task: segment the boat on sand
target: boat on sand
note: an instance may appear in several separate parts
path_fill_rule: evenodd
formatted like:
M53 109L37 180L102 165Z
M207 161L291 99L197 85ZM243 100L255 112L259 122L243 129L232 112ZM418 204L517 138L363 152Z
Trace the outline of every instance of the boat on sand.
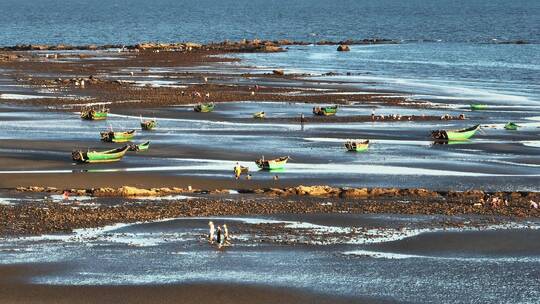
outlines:
M96 110L92 108L88 108L90 109L82 109L80 115L81 119L90 120L104 120L108 117L109 109Z
M110 131L100 132L101 140L107 142L115 142L117 143L130 141L134 136L136 132L135 130L129 130L131 131L126 131L118 132Z
M195 113L196 112L200 112L204 113L211 112L213 111L215 106L214 103L199 103L201 104L197 104L194 108Z
M128 151L129 147L127 145L122 147L105 151L97 152L99 151L91 151L85 152L78 150L72 152L72 159L79 163L91 163L112 162L121 160L127 151Z
M350 140L345 143L345 147L346 147L348 151L355 152L364 152L368 150L369 146L369 140L359 141L352 141Z
M259 168L266 170L268 170L283 169L290 157L288 156L285 156L274 159L265 160L264 157L255 161L255 162Z
M336 105L332 106L318 107L314 107L313 110L313 114L323 116L328 116L335 115L337 112L338 106Z
M480 125L476 125L471 127L463 129L455 130L438 130L432 131L431 135L433 139L440 140L456 141L460 141L467 140L476 134L476 132L480 129Z
M139 152L143 152L148 150L150 145L150 141L146 141L146 142L139 144L133 144L129 145L129 151Z

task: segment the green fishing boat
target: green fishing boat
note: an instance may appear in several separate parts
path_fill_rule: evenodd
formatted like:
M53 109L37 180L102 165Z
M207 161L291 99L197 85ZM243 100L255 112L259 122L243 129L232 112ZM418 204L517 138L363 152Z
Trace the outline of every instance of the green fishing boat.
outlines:
M488 108L488 106L489 105L485 104L474 103L470 105L471 110L484 110Z
M123 157L130 147L124 146L119 148L105 151L101 152L91 151L85 152L78 150L72 152L72 159L79 163L92 163L111 162L118 161L123 158Z
M285 156L283 157L277 158L275 159L265 160L264 157L255 161L255 162L259 168L266 170L270 170L283 169L290 157L289 156Z
M260 119L264 119L265 117L265 112L256 112L258 113L253 114L253 118Z
M347 141L345 144L345 146L348 151L355 152L365 152L368 150L369 146L369 140L364 140L366 141Z
M194 107L194 111L199 112L205 113L207 112L211 112L213 111L215 106L214 103L200 103L202 104L198 104Z
M335 115L337 112L338 106L336 105L332 106L320 107L314 107L313 110L313 114L323 116L328 116Z
M143 152L148 150L150 145L150 141L145 142L140 144L133 144L129 145L129 151L139 152Z
M436 139L437 140L460 141L467 140L473 136L480 129L480 125L476 125L471 127L463 129L457 130L440 130L432 131L432 138Z
M509 122L503 127L507 130L517 130L520 126L512 122Z
M92 109L85 109L87 110L82 110L80 116L82 119L89 120L104 120L107 118L109 110L107 109L98 110Z
M157 126L157 122L154 120L143 120L145 121L141 121L140 125L141 125L142 130L152 130Z
M134 136L136 131L134 130L129 130L131 131L118 132L110 131L102 132L100 133L101 137L101 140L107 142L113 142L117 143L130 141Z

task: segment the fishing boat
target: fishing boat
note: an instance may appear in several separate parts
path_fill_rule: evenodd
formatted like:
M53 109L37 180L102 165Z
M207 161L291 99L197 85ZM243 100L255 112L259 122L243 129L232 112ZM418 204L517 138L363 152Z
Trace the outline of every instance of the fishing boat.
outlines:
M283 169L290 157L288 156L284 156L275 159L265 160L264 157L255 161L255 162L259 168L267 170L282 169Z
M258 113L253 114L253 118L260 119L264 119L265 117L265 112L256 112Z
M471 110L484 110L488 108L488 105L486 104L474 103L470 105Z
M520 126L512 122L509 122L503 127L507 130L517 130Z
M109 109L96 110L91 108L90 109L86 109L82 110L80 115L81 119L90 120L104 120L106 119L109 112Z
M338 106L336 105L332 106L320 107L314 107L313 110L313 114L317 115L326 116L335 115L337 112Z
M134 136L136 131L134 130L129 130L131 131L116 132L112 131L100 132L101 138L102 141L109 142L115 142L117 143L130 141Z
M105 151L101 152L94 151L90 152L84 152L80 150L74 151L72 153L72 159L79 163L90 163L111 162L118 161L123 158L123 157L130 147L124 146L119 148Z
M369 140L361 141L350 141L350 140L345 143L345 147L346 147L348 151L355 152L364 152L368 150L369 146Z
M148 150L150 145L150 141L145 142L140 144L133 144L129 145L129 151L142 152L143 152Z
M473 136L480 129L480 125L476 125L471 127L463 129L457 130L440 130L432 131L431 135L433 139L439 140L460 141L467 140Z
M194 111L199 112L200 112L204 113L213 111L215 106L214 103L199 103L201 104L197 104L194 108Z
M154 120L141 120L141 123L140 123L142 130L150 130L154 129L157 125L157 122Z

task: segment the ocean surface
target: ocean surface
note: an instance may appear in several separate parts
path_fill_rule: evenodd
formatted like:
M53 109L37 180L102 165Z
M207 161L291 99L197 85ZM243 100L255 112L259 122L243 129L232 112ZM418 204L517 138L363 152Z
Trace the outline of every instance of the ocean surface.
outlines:
M419 98L473 101L539 106L540 100L540 1L532 0L505 1L501 0L410 0L406 1L384 0L361 0L326 1L318 0L275 1L253 0L216 1L206 0L159 0L63 1L3 0L0 12L0 46L20 44L132 44L144 41L194 41L203 42L259 38L264 39L287 39L303 41L358 39L378 37L402 41L400 45L354 46L349 54L336 53L333 47L294 47L287 53L274 55L250 54L243 56L250 64L312 73L337 72L352 73L353 77L344 77L344 81L375 83L364 88L383 89L413 93ZM495 42L514 42L519 40L525 41L530 44L498 44Z
M0 12L0 45L13 45L19 43L61 43L78 44L137 43L143 41L177 41L188 40L205 42L248 38L305 40L312 41L327 39L337 40L350 38L355 39L378 37L408 41L487 42L493 39L506 40L524 40L540 43L540 2L536 0L406 0L342 0L338 1L318 0L219 0L98 0L94 1L74 0L52 0L46 1L24 0L2 0Z

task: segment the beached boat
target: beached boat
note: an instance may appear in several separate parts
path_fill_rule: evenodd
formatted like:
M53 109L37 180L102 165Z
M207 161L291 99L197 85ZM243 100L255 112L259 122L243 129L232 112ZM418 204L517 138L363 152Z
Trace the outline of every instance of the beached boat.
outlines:
M136 131L134 130L129 130L131 131L116 132L112 131L100 132L101 138L102 141L109 142L117 142L115 143L131 141L130 140L134 137Z
M85 152L78 150L72 152L72 159L77 162L82 163L90 163L111 162L118 161L123 158L123 157L130 147L124 146L119 148L105 151L101 152L94 151L90 152Z
M140 125L141 125L142 130L150 130L154 129L157 125L157 122L154 120L143 120L145 121L141 121Z
M366 141L348 141L345 143L345 147L346 147L348 151L355 152L364 152L368 150L369 146L369 140L364 140Z
M150 145L150 141L145 142L140 144L133 144L129 145L129 151L141 152L146 151L148 150Z
M520 126L512 122L509 122L503 127L507 130L517 130Z
M106 119L109 112L109 110L107 109L98 110L92 109L86 109L81 111L80 117L83 119L88 120L104 120Z
M432 131L432 138L439 140L447 140L458 141L467 140L473 136L480 129L480 125L476 125L471 127L463 129L457 130L440 130Z
M260 119L264 119L265 117L265 112L256 112L258 113L253 114L253 118Z
M194 107L194 111L198 112L202 112L204 113L213 111L215 106L214 103L200 103L202 104L198 104Z
M488 108L488 106L489 105L485 104L474 103L470 105L471 110L484 110Z
M336 105L332 106L320 107L314 107L313 110L313 114L317 115L326 116L335 115L337 112L338 106Z
M258 167L262 169L270 170L279 169L283 169L290 157L288 156L284 156L282 157L274 159L266 160L265 161L264 157L255 161Z

